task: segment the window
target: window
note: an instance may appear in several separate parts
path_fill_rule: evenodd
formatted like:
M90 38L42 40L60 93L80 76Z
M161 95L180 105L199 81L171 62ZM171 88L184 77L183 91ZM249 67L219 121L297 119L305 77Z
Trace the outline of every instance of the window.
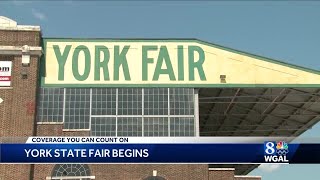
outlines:
M168 88L151 88L147 89L148 88L144 89L144 115L168 115Z
M63 121L63 107L64 89L62 88L41 88L39 92L38 107L38 117L37 115L38 122L43 122L62 123Z
M142 117L118 117L117 124L117 136L142 136Z
M144 118L144 136L168 136L168 118L166 117L148 117Z
M90 89L72 88L66 88L65 101L65 111L64 128L67 129L89 129L90 117Z
M93 88L92 91L92 115L116 115L116 105L117 89L115 88Z
M194 119L189 117L174 117L170 119L170 136L194 136Z
M194 113L194 97L192 96L193 92L194 94L193 89L181 88L174 88L170 89L170 114L173 115L193 115Z
M91 135L94 136L116 136L116 125L117 127L116 121L116 117L92 117L91 120Z
M90 176L90 170L88 165L82 164L58 164L54 166L51 177L71 176Z
M142 113L142 89L140 88L119 88L118 91L118 115L141 115Z
M41 88L40 92L38 111L38 123L45 123L58 122L64 124L64 129L71 130L89 130L92 136L195 136L194 89L190 88Z

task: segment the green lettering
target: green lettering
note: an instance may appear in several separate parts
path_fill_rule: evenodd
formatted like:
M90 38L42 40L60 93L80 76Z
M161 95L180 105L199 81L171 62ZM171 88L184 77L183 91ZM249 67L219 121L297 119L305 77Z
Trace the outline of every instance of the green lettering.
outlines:
M206 80L206 77L202 66L204 62L205 58L205 55L203 49L197 46L189 46L188 49L188 53L189 59L188 57L189 65L189 80L193 81L195 80L194 71L196 69L198 70L199 76L202 81ZM195 58L194 55L195 50L199 55L199 60L195 62L194 59Z
M172 80L176 80L175 77L172 66L170 58L166 46L162 46L160 47L160 51L159 53L155 70L153 78L153 81L155 81L159 79L159 75L162 74L168 74L171 81ZM163 69L161 68L163 63L164 62L167 68L165 69Z
M183 81L184 79L184 59L183 46L178 46L178 79L179 81Z
M73 54L72 63L72 71L74 76L76 80L83 81L87 79L90 73L91 63L91 58L89 49L85 46L84 45L80 45L76 47ZM81 51L84 53L85 57L85 64L84 71L82 75L79 72L79 60L78 58Z
M121 65L124 74L125 80L131 80L131 79L128 66L126 55L130 47L131 46L126 46L121 50L123 51L119 52L119 46L115 46L114 53L114 80L119 80L119 70Z
M148 58L148 51L150 50L152 51L157 50L157 46L142 46L142 79L143 81L147 81L148 79L148 63L152 63L154 62L153 58Z
M53 45L54 52L59 65L58 76L58 80L60 81L64 80L64 70L65 64L71 48L71 45L67 45L64 50L62 54L61 55L60 47L57 45Z
M105 46L95 46L95 63L94 78L95 82L96 80L100 80L100 69L102 68L103 70L104 80L110 80L109 76L108 65L109 60L110 56L110 54L108 48ZM101 52L103 52L103 61L101 61L101 57L100 56Z

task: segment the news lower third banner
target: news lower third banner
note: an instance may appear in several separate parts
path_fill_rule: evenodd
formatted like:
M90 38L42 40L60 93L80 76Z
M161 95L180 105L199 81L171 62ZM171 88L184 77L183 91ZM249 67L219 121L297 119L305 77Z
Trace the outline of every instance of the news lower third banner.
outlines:
M192 163L205 163L212 164L219 163L223 164L270 163L320 163L320 143L305 142L297 143L288 138L252 137L159 137L29 137L24 143L10 142L2 140L0 144L0 163L4 164L17 163L106 163L110 164L114 163L172 163L176 164L181 163L187 164Z

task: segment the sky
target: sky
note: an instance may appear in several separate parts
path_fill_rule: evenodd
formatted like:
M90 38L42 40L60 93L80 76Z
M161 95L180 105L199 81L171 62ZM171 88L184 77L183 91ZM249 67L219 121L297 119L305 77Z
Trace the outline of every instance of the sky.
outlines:
M320 48L320 1L294 1L290 0L272 1L230 1L226 2L210 0L202 1L167 1L123 1L119 2L111 1L86 1L82 0L66 1L36 1L0 1L0 16L7 16L22 25L40 25L44 37L93 38L195 38L232 48L310 68L320 71L320 60L319 56ZM263 180L279 180L288 179L292 180L309 179L320 179L320 165L263 165L253 171L248 175L257 175L262 176ZM304 137L320 137L320 125L319 123L302 135Z

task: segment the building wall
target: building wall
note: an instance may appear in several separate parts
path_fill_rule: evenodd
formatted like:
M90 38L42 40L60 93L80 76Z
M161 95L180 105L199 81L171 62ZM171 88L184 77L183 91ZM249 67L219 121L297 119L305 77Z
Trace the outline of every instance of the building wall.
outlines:
M37 136L90 136L90 135L89 131L63 131L63 125L61 124L38 124L37 127Z
M102 165L96 164L89 165L91 171L91 175L95 176L95 179L100 180L143 180L143 179L153 175L153 170L157 170L157 176L160 176L169 180L208 180L208 165L178 165L150 164L139 165L135 164L100 164ZM35 171L35 175L34 180L42 180L51 175L51 172L54 166L55 165L36 165Z
M36 110L39 73L39 57L32 56L29 67L22 67L21 60L21 55L0 55L0 61L12 61L12 87L0 87L0 97L4 100L0 105L0 142L10 141L10 137L48 136L90 136L89 131L63 131L63 124L36 124ZM157 170L157 175L170 180L222 180L258 180L259 178L234 177L234 170L212 170L208 171L208 165L166 164L93 164L89 165L91 171L91 175L97 177L95 179L140 180L153 175L153 171ZM12 164L10 165L0 165L0 180L27 180L29 179L42 180L51 175L53 169L55 164L44 164L30 165ZM16 46L20 47L24 45L33 46L41 46L41 34L40 30L16 30L0 30L0 46ZM28 75L27 79L22 79L21 72L23 68L27 69Z
M142 164L144 165L134 164L91 164L89 166L91 171L91 175L95 176L96 179L111 180L115 179L120 180L141 180L149 176L152 176L153 170L157 170L157 175L172 180L182 180L180 179L189 180L208 180L208 165L185 165L173 164L169 165L159 164ZM89 132L83 131L63 131L63 124L37 124L37 136L89 136ZM34 172L34 179L37 180L44 179L48 176L50 176L54 167L54 163L50 165L35 165Z
M207 179L212 180L234 180L234 169L226 169L222 168L220 169L216 168L214 169L210 169L209 172L209 178Z
M39 46L40 44L41 36L41 32L39 31L29 31L11 30L0 30L0 45L4 46L21 46L25 45L34 46Z
M22 79L20 74L22 68L21 55L12 56L0 55L0 61L12 61L12 72L11 87L0 87L0 97L4 100L0 105L0 138L1 136L3 141L5 137L26 137L34 135L36 98L36 89L38 80L39 58L37 57L31 57L30 66L27 67L28 75L28 79ZM34 46L40 46L40 31L18 31L0 30L0 46L21 46L25 45ZM32 167L31 165L0 165L0 178L7 180L25 179L29 178Z
M152 176L153 170L157 170L157 175L170 180L179 180L183 179L188 180L205 180L209 178L207 173L208 169L208 165L163 165L159 164L147 165L135 165L131 164L113 165L98 165L94 164L96 165L91 165L92 172L96 177L96 179L103 179L106 177L110 177L107 179L132 180L141 180L149 176Z

